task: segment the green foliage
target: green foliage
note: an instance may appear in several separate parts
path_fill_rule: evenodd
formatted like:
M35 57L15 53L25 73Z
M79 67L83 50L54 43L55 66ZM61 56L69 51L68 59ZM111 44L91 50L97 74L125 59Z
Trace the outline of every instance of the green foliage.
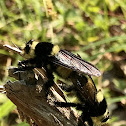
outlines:
M121 96L123 97L117 97L109 99L108 100L109 104L110 104L122 101L122 100L126 100L126 96Z
M30 125L24 122L21 123L16 125L12 125L15 126L28 126Z
M14 110L15 107L13 103L9 100L7 101L3 104L0 106L0 119L1 119L8 114L13 110Z

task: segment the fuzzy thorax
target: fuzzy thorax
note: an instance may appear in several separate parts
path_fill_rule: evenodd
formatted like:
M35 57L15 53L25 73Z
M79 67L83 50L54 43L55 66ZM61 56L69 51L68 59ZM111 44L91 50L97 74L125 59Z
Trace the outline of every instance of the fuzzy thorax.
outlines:
M50 54L55 55L60 51L60 49L58 45L54 45L54 47L52 49L52 53Z

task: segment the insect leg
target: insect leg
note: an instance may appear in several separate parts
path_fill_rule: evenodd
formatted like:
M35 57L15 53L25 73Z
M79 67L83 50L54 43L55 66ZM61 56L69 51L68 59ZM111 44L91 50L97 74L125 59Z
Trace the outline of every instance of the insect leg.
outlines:
M46 71L46 75L48 79L46 83L45 82L45 86L46 96L48 96L49 90L52 85L53 87L54 82L54 78L53 74L51 70L46 67L48 66L44 66L44 68Z
M78 120L78 126L87 126L85 123L86 121L88 124L88 126L92 126L93 126L93 122L91 118L88 114L89 113L82 112L82 113Z
M25 65L25 66L29 64L35 64L36 63L36 59L35 58L31 59L33 58L26 60L24 60L18 63L18 65L19 67Z

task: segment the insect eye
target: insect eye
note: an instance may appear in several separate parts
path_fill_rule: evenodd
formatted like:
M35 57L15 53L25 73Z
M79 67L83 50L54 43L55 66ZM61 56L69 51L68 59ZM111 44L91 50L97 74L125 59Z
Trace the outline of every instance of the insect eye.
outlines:
M31 48L31 46L34 40L30 40L30 41L26 43L26 45L24 49L25 53L28 54Z
M30 45L26 45L26 47L24 49L25 53L28 54L30 50Z

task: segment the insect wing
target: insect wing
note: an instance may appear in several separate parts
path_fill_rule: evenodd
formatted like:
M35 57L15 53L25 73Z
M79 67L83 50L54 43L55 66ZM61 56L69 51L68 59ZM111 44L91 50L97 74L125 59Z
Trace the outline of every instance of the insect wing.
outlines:
M54 63L61 65L70 69L74 69L72 70L76 71L80 73L83 73L91 76L95 76L99 77L101 74L99 70L94 66L86 61L81 59L80 57L73 54L65 50L60 50L53 60L51 61Z

